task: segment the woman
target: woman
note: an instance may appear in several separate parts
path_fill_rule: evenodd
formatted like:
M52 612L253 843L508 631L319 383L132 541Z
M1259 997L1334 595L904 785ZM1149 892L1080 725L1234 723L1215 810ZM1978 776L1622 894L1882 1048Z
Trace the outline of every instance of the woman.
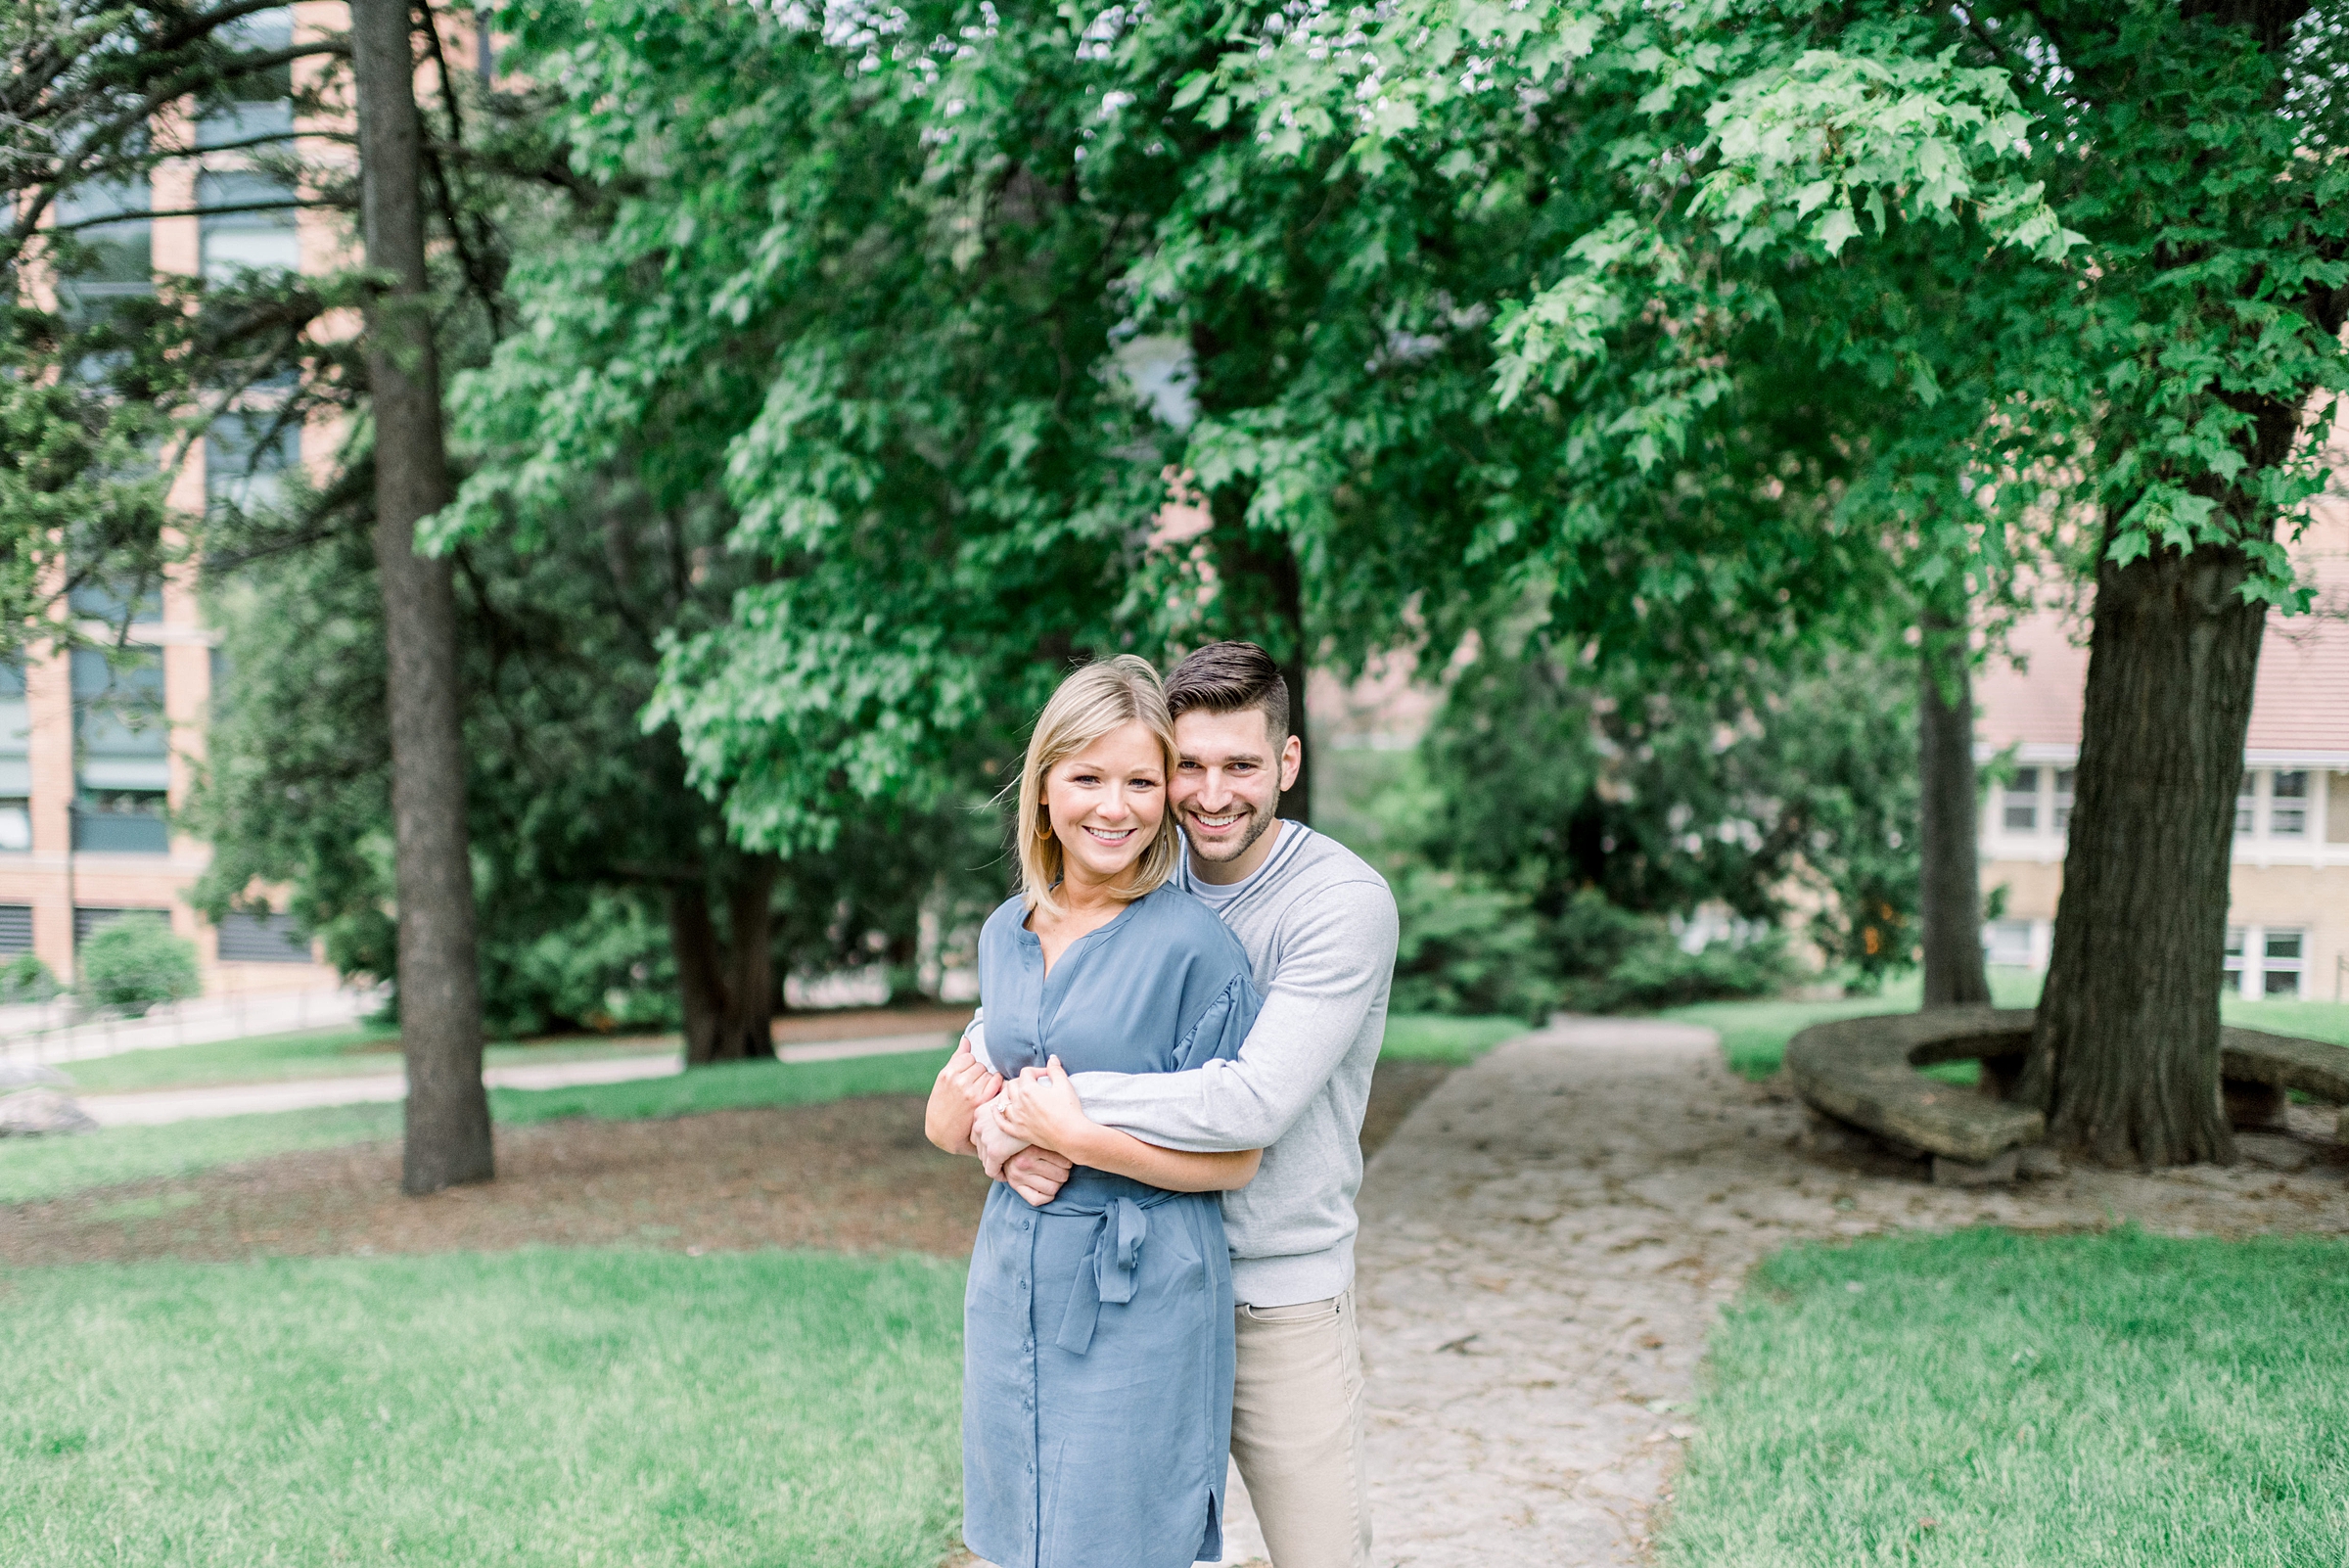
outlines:
M1032 733L1019 787L1021 892L992 913L980 936L979 968L990 1064L1015 1080L995 1110L1009 1130L1078 1162L1054 1200L1036 1209L1000 1181L987 1199L966 1290L965 1538L972 1550L1003 1568L1173 1568L1219 1557L1234 1367L1229 1259L1217 1195L1252 1179L1261 1153L1194 1154L1157 1148L1084 1119L1068 1071L1174 1072L1236 1054L1259 1006L1240 944L1203 903L1168 884L1182 850L1166 793L1176 753L1158 675L1143 660L1123 657L1076 671L1055 692ZM927 1135L949 1152L970 1154L972 1117L1004 1084L964 1046L941 1075L927 1113Z

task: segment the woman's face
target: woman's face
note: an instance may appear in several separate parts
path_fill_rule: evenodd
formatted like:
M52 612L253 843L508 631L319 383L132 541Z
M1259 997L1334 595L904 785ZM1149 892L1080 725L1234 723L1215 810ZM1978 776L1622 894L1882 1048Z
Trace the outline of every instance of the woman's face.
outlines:
M1166 810L1166 762L1159 743L1147 726L1136 720L1110 732L1055 765L1045 774L1044 791L1052 830L1062 846L1068 881L1098 886L1118 880L1134 864L1159 832Z

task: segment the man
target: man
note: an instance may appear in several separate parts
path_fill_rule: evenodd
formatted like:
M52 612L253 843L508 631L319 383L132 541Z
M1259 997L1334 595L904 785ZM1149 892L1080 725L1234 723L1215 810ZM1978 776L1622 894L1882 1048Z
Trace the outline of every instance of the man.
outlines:
M1193 1072L1148 1075L1079 1074L1072 1080L1089 1117L1162 1147L1201 1152L1265 1149L1255 1181L1223 1199L1236 1307L1236 1376L1231 1448L1277 1568L1367 1568L1370 1545L1361 1415L1362 1379L1352 1286L1360 1128L1383 1032L1397 943L1397 907L1381 876L1339 843L1275 814L1279 795L1299 774L1303 743L1290 730L1289 693L1274 662L1253 643L1220 642L1194 652L1166 682L1179 757L1169 797L1189 846L1178 883L1214 907L1242 942L1266 1004L1237 1057ZM1061 1157L1009 1140L983 1114L978 1134L990 1169L1037 1203L1049 1201L1071 1169Z

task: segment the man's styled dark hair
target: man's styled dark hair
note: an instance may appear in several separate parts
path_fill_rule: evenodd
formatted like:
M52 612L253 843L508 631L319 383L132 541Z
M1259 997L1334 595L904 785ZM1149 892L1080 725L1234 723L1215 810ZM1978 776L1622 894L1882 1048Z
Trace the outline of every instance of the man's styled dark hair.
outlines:
M1207 644L1184 657L1166 679L1165 691L1169 712L1175 717L1194 710L1219 715L1257 709L1265 714L1276 747L1289 737L1290 699L1286 682L1272 659L1261 647L1246 641L1227 640Z

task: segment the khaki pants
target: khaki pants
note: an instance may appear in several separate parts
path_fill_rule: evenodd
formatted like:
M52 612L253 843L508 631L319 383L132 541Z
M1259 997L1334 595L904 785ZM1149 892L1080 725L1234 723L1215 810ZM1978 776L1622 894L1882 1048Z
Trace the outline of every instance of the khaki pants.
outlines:
M1236 1373L1231 1449L1276 1568L1368 1568L1371 1538L1363 1449L1362 1377L1355 1306L1351 1292L1331 1300L1274 1308L1238 1307L1236 1314Z

